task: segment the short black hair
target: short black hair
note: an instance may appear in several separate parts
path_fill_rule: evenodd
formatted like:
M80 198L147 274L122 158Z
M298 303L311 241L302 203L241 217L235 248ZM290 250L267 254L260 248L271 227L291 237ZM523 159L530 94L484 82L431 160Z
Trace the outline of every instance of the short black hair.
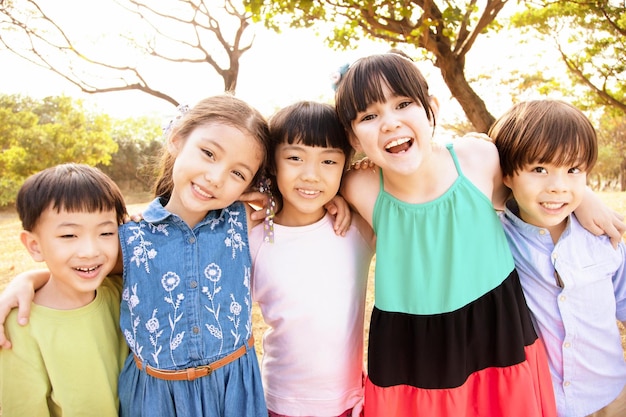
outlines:
M33 230L43 212L49 208L58 211L64 210L70 212L97 212L115 210L118 224L122 224L127 213L123 196L119 188L112 179L98 169L85 164L65 163L43 170L28 178L21 187L18 193L16 201L16 208L24 230L29 231Z

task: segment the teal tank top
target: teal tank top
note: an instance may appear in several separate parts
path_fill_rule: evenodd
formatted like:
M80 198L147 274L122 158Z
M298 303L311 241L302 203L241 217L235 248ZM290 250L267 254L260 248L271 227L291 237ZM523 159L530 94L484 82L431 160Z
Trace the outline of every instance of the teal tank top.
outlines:
M373 227L376 234L375 305L380 310L420 315L430 315L454 311L470 303L501 284L514 269L514 262L500 221L490 200L463 175L452 145L448 143L447 148L452 156L458 175L451 187L440 197L432 201L420 204L410 204L393 197L384 190L382 168L380 172L380 191L373 210Z

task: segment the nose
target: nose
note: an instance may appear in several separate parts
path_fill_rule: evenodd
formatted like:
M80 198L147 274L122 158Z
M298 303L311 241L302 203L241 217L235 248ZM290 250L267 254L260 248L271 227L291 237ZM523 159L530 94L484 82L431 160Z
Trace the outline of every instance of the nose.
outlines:
M548 188L550 192L563 192L568 190L568 184L566 180L566 176L560 173L554 173L549 176Z
M204 177L206 181L214 187L219 188L221 187L224 180L225 171L216 165L214 165L209 169L205 172Z
M85 237L80 241L79 250L79 256L83 258L89 258L94 257L100 254L100 246L98 240L96 236L92 237Z
M306 162L303 167L301 176L303 180L310 181L317 181L319 178L319 166L316 162L310 161L312 162Z
M399 119L392 113L387 113L382 116L383 118L382 122L381 127L382 130L388 132L388 131L392 131L399 127L400 125Z

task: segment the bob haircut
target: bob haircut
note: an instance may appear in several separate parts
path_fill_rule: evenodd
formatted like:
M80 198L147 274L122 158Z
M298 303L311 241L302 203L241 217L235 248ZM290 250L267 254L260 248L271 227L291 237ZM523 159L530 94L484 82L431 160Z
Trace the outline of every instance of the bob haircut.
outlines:
M339 120L333 106L329 104L306 101L300 101L283 108L274 114L269 120L270 142L270 167L273 173L276 169L274 154L277 146L283 143L293 144L298 143L306 146L332 148L340 149L346 157L346 164L344 168L348 167L354 151L347 137L345 130Z
M282 196L277 186L276 175L277 171L275 153L278 146L285 143L292 144L297 143L305 146L331 148L340 149L345 156L344 170L349 167L354 151L349 141L345 130L339 120L334 107L329 104L310 101L300 101L283 108L276 112L269 120L270 143L268 176L272 193L276 198L279 204L282 205Z
M122 224L127 212L123 196L120 190L111 178L96 168L83 164L67 163L48 168L33 175L27 179L19 190L16 201L16 208L24 230L31 231L35 228L40 217L44 211L50 208L58 213L63 210L69 212L91 212L115 211L118 224Z
M370 104L378 102L382 103L386 101L383 91L383 86L387 85L393 94L410 98L420 105L425 109L428 120L435 122L435 114L430 104L429 88L426 80L413 61L397 53L388 53L368 56L360 59L350 66L348 70L339 83L335 97L336 107L339 118L346 130L352 135L352 123L356 118L358 113L365 111Z
M580 110L568 103L558 100L536 100L516 104L494 123L487 134L493 139L499 152L501 169L504 176L511 176L529 164L552 164L558 166L566 166L577 167L586 172L590 171L596 163L598 151L596 132L588 118Z

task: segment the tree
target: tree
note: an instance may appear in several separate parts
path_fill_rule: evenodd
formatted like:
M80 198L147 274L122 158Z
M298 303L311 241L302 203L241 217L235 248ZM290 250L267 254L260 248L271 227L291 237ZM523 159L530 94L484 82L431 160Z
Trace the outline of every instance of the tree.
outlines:
M584 96L587 106L599 105L612 107L626 116L626 63L623 58L626 54L626 3L622 0L596 0L592 1L574 0L566 0L552 1L540 0L536 5L530 4L528 8L514 16L512 23L514 27L536 32L544 39L551 40L562 59L573 81L584 88Z
M98 165L99 168L113 179L123 191L132 190L149 191L158 174L160 153L163 147L163 134L161 126L156 120L146 117L130 118L122 120L113 120L111 134L118 147L118 151L112 155L111 163L107 165Z
M293 27L311 27L320 22L332 22L335 26L333 33L326 38L331 47L346 48L353 46L363 37L385 40L392 47L401 44L407 44L423 49L439 69L447 86L476 130L486 132L494 120L484 102L472 88L465 77L465 58L480 34L500 27L495 19L508 0L487 0L479 3L475 0L448 2L437 0L405 0L401 1L381 0L372 1L342 0L291 0L271 1L243 0L256 20L263 21L267 27L276 30L285 25ZM288 15L289 22L280 20Z
M0 206L14 201L18 188L27 177L47 167L61 163L70 162L85 163L91 165L110 163L112 153L117 152L117 146L110 136L110 118L105 115L91 115L85 112L80 101L75 101L68 97L50 97L39 101L18 96L0 95Z
M127 33L116 33L111 37L101 33L96 42L108 42L108 53L102 54L103 48L93 48L94 37L85 41L83 34L72 33L67 17L58 11L59 5L49 3L44 0L2 0L0 4L0 45L31 63L52 71L89 94L108 92L137 90L177 106L179 102L172 94L167 92L168 86L156 87L148 74L155 63L150 57L159 59L156 65L167 63L207 64L222 77L225 91L235 92L239 70L239 61L242 55L253 46L254 36L246 36L246 31L250 25L250 16L236 0L222 0L221 5L215 0L119 0L111 1L110 6L119 8L116 19L127 19ZM101 17L94 12L81 14L79 19L90 19L94 25ZM183 73L172 71L175 77L186 77ZM77 0L75 6L86 4ZM72 13L71 19L76 19L76 15Z

